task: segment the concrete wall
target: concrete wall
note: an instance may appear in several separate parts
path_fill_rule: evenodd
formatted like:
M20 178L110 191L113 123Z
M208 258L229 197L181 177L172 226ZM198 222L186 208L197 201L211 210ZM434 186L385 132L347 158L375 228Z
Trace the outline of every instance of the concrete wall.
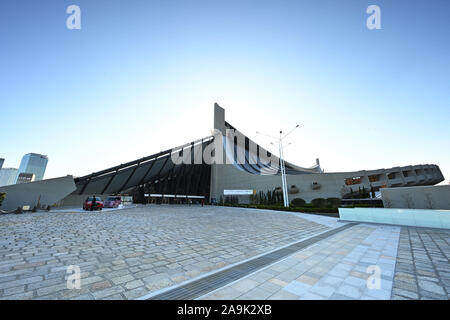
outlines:
M7 196L0 207L1 210L9 211L17 209L17 207L30 206L30 209L38 205L53 205L74 191L75 191L76 187L72 176L67 176L63 177L21 184L0 187L0 192L5 192Z
M450 185L440 185L438 186L422 186L399 188L385 188L381 190L382 199L385 207L390 208L402 208L425 209L439 209L450 210Z
M299 192L294 194L289 192L289 200L296 198L301 198L308 202L316 198L325 198L334 197L341 198L343 194L348 193L350 188L354 191L364 187L369 191L372 185L376 189L382 186L401 187L412 185L433 185L440 182L444 179L438 167L434 165L417 165L384 169L349 172L287 175L287 183L290 190L293 184L298 188ZM211 197L215 198L219 201L224 189L253 189L257 191L267 192L281 186L281 176L267 176L251 174L240 170L233 165L223 164L212 165L211 186ZM349 186L345 185L345 179L353 177L361 177L361 183ZM405 178L402 173L405 172L416 172L417 169L419 174L411 175ZM380 179L374 182L370 182L368 176L377 175ZM317 182L319 189L313 189L313 182ZM393 180L388 177L389 173L394 173Z

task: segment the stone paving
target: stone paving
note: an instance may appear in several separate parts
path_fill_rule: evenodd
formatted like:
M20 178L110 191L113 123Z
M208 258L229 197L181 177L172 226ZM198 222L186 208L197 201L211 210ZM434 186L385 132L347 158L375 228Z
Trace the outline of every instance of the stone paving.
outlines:
M217 269L300 240L330 229L327 225L316 223L311 219L304 219L298 216L263 210L244 210L236 208L187 206L161 206L153 205L108 212L41 212L18 215L10 214L0 216L0 299L134 299L153 291L179 283ZM78 265L81 271L81 289L67 289L67 267L71 265ZM309 264L322 256L310 257Z
M421 299L448 300L450 296L450 230L440 230L424 228L402 227L398 252L397 263L392 294L392 299L398 300L411 299Z
M187 206L163 206L152 205L107 212L45 212L0 216L0 299L135 299L231 265L346 224L335 218L307 214L236 208ZM225 286L207 294L199 299L247 299L251 300L280 299L450 299L450 230L392 226L372 224L358 224ZM81 271L81 289L67 289L67 267L71 265L78 265ZM374 273L380 271L380 288L372 288Z
M337 234L276 263L202 297L199 299L281 299L285 300L310 299L316 300L327 299L337 299L341 300L352 299L390 299L394 274L398 243L401 227L363 224L359 224ZM378 288L372 280L374 274L372 270L367 269L372 266L377 266L380 273L380 280Z

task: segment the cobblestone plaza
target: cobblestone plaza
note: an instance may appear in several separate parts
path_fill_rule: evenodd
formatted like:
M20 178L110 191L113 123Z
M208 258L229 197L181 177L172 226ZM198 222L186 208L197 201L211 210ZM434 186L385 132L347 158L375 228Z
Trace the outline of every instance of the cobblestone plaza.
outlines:
M448 299L450 292L450 231L369 224L348 225L343 231L336 229L346 225L335 218L304 214L248 209L205 206L151 205L106 212L42 212L17 215L12 214L0 216L0 299L128 299L149 298L169 288L176 288L183 284L267 254L294 243L298 243L333 230L337 232L257 270L235 281L211 290L199 299ZM67 289L67 266L79 266L81 273L81 289ZM381 271L381 288L367 289L367 267L377 265Z

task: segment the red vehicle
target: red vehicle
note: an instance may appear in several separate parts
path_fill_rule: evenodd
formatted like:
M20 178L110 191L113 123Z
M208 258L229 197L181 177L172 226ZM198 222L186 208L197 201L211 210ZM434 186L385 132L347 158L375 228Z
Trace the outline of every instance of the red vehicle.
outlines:
M122 201L120 196L109 196L104 202L104 207L107 208L115 208L119 207L120 204L121 206Z
M92 196L94 197L87 197L83 205L83 210L87 210L91 211L96 210L102 210L104 205L102 199L99 197ZM95 197L95 202L94 200Z

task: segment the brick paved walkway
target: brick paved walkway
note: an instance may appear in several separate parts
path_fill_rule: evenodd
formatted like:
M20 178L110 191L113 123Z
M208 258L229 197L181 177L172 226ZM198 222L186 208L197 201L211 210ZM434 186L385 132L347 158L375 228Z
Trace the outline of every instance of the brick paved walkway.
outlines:
M257 272L202 297L199 299L281 299L286 300L309 299L390 299L400 230L399 227L359 224L337 234ZM381 275L380 288L371 289L367 288L367 279L372 274L367 272L367 267L377 265L380 269Z
M431 299L448 300L450 296L450 230L440 230L423 228L403 227L401 232L395 276L394 280L393 299L397 300L410 299Z
M182 282L205 273L277 248L329 229L329 227L297 216L262 210L243 210L236 208L185 206L159 206L155 205L111 212L89 212L65 213L45 212L0 216L0 299L134 299L156 290ZM82 275L81 290L67 289L66 272L69 265L80 265Z
M103 213L79 212L55 212L0 216L0 299L135 299L187 281L235 263L251 258L343 225L335 218L304 214L235 208L186 206L158 206L154 205ZM365 224L358 224L303 249L290 256L203 296L199 299L450 299L450 230L446 230ZM68 265L79 265L82 273L81 290L67 289L67 269ZM366 268L377 265L381 272L381 288L369 290L367 280L371 273Z

